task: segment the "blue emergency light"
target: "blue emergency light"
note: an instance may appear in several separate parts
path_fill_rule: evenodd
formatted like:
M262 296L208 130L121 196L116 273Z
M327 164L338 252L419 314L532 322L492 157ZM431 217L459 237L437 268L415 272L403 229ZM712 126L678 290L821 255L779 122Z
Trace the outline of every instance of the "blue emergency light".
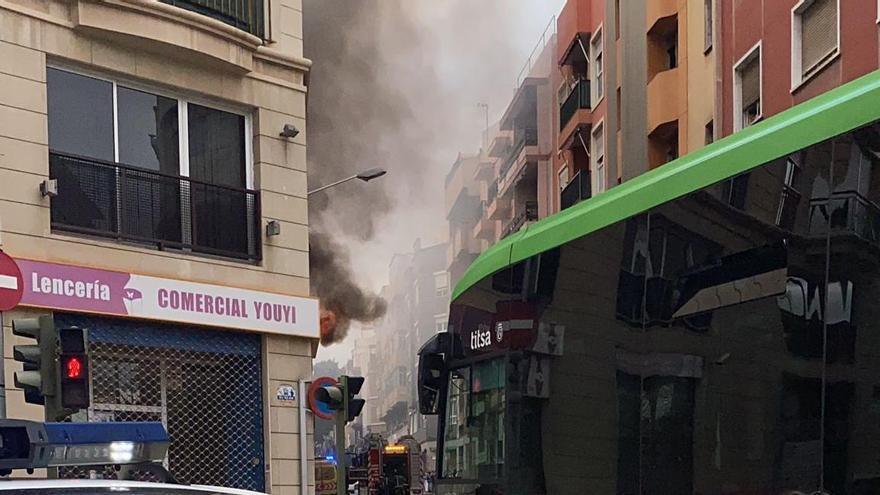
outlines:
M170 439L164 427L160 422L54 423L49 423L21 420L0 420L0 470L5 471L13 469L30 469L59 466L82 466L134 464L164 460Z

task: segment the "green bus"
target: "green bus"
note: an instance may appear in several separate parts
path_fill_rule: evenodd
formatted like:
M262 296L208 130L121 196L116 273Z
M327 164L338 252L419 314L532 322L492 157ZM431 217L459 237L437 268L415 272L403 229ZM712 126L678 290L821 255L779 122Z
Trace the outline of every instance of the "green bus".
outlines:
M880 72L875 72L824 94L527 227L492 246L472 263L453 293L448 331L435 336L419 350L419 404L422 414L438 414L436 494L651 494L880 494L880 167L880 87Z

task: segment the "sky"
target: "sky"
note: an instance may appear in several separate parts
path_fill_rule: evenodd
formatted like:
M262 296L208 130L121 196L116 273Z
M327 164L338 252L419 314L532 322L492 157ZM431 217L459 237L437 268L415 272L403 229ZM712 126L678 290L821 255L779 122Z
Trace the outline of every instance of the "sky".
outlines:
M477 153L485 123L485 111L477 104L488 103L490 123L498 120L514 94L516 78L545 29L564 4L564 0L446 0L439 2L424 0L374 0L380 2L366 15L354 15L350 28L341 30L349 39L340 41L341 58L327 56L324 67L316 67L323 62L315 58L310 84L353 82L343 90L347 91L360 77L369 78L364 87L381 90L371 105L370 95L364 95L360 105L350 112L326 112L317 128L346 129L349 137L360 130L365 138L351 154L341 145L338 155L348 157L342 166L323 166L327 159L316 165L311 157L326 157L328 149L312 150L315 145L330 146L327 134L310 133L310 188L344 175L359 158L372 162L352 166L360 169L378 166L388 169L388 175L371 183L357 182L327 194L312 224L332 233L337 241L347 248L354 278L365 290L378 292L387 281L389 264L394 253L410 252L417 238L426 246L446 241L448 226L445 219L444 178L459 153ZM340 343L320 348L316 360L332 359L343 365L350 357L359 326L355 321L347 338ZM354 75L334 68L357 66L345 56L380 58ZM375 43L376 53L358 54L358 37ZM383 96L393 96L393 105L381 106ZM332 22L340 17L335 13L316 22ZM309 56L309 29L306 25L306 55ZM310 9L305 9L303 22L308 25ZM321 8L321 3L314 3L311 12ZM334 120L360 118L358 122Z

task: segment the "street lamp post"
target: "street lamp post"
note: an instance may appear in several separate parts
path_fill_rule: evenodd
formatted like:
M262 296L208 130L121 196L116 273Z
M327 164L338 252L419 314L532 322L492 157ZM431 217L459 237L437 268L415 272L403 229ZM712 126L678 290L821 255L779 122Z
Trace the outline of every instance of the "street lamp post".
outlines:
M306 192L309 196L313 194L341 184L355 179L359 179L366 182L384 175L388 172L381 168L372 168L362 172L317 188Z

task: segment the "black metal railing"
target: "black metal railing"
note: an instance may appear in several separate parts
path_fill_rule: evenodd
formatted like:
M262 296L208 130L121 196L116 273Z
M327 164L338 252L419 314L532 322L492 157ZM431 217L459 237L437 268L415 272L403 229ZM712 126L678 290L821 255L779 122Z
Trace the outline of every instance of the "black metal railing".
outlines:
M50 177L58 181L58 195L51 199L51 225L54 230L86 234L154 245L161 249L178 249L220 256L256 261L261 257L260 205L258 191L212 184L192 179L85 157L51 152L50 157Z
M867 241L875 243L880 242L880 206L855 191L840 191L832 194L830 198L815 198L810 201L810 235L824 235L828 226L833 235L854 235Z
M499 177L504 178L507 173L516 162L521 152L525 146L536 146L538 143L538 131L534 128L523 128L514 130L514 141L509 150L504 162L499 170Z
M569 121L579 109L588 109L591 107L590 94L590 81L586 79L580 79L575 85L572 90L560 106L560 129L564 128Z
M565 209L572 206L580 201L591 197L591 180L589 172L585 171L579 171L574 177L563 189L560 196L560 209Z
M259 37L264 38L264 0L161 0L162 2L196 12L220 21Z
M506 237L515 232L519 231L526 222L538 220L538 206L536 201L526 201L523 208L519 212L510 222L505 228L502 234L502 238Z

